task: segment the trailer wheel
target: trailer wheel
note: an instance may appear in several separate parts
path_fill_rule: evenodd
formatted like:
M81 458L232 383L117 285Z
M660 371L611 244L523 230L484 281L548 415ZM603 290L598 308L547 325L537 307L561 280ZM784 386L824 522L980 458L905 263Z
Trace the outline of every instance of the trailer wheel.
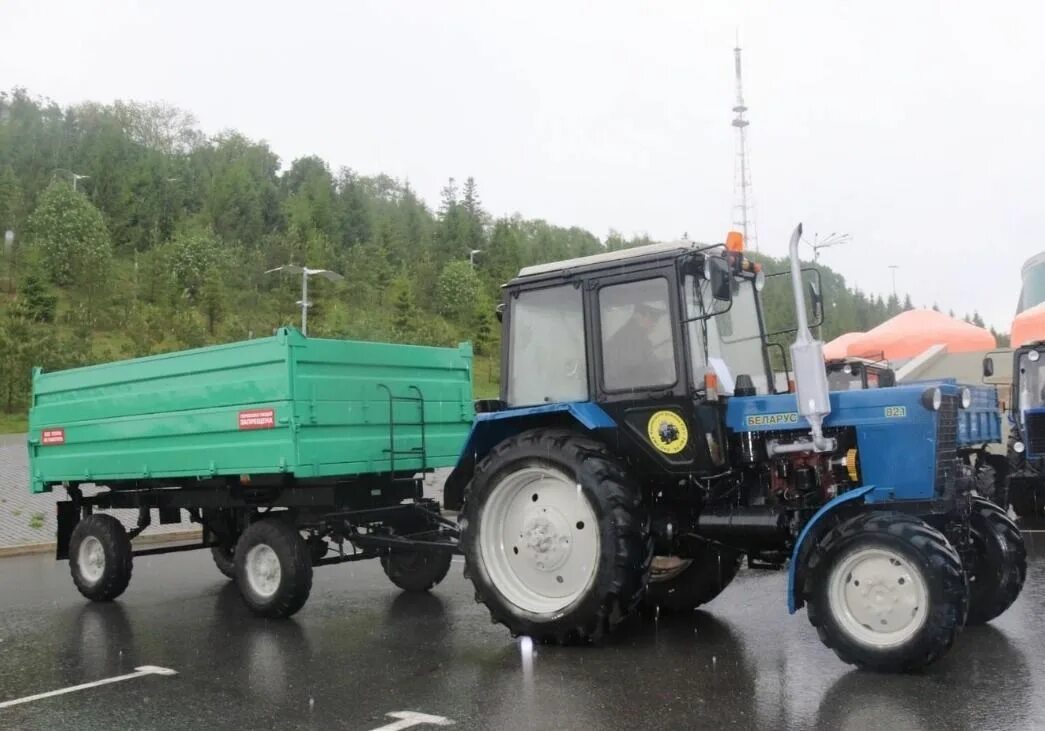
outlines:
M972 625L985 624L1006 611L1020 594L1026 577L1026 549L1020 530L1000 507L986 500L975 498L971 520L972 541L976 552L973 565L969 567L970 603L967 624Z
M211 553L213 561L220 573L230 579L236 579L235 566L235 547L232 545L221 545L211 547Z
M539 641L571 642L597 639L636 609L648 579L652 554L649 519L641 491L602 443L565 429L541 429L525 432L502 442L477 466L462 512L461 541L465 555L465 574L475 586L476 599L488 607L493 621L506 625L514 635L525 634Z
M969 590L959 556L944 535L914 516L893 512L869 512L850 519L832 528L810 554L805 590L809 619L823 642L845 662L866 669L885 672L908 672L927 666L946 653L963 626L968 608Z
M396 586L405 591L417 593L428 591L443 580L450 569L452 557L450 551L394 551L380 557L381 566L388 577Z
M681 566L674 566L658 557L653 558L653 568L644 601L647 607L678 613L691 612L698 607L713 600L732 582L740 568L742 555L733 551L707 546L697 555L684 559Z
M126 531L122 524L112 516L104 514L94 514L82 519L76 526L71 535L69 547L70 572L78 590L84 597L97 602L111 601L122 594L128 586L132 572L132 547Z
M300 610L307 600L312 586L313 570L309 548L297 529L288 522L276 517L254 522L244 532L235 547L236 582L246 604L256 615L272 618L288 617Z

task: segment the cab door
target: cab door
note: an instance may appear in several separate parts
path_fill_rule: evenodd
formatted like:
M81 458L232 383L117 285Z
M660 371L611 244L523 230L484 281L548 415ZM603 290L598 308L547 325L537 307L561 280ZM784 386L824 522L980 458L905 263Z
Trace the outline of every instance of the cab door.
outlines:
M685 336L682 329L677 275L673 267L648 271L648 276L607 277L591 284L588 292L592 326L593 389L595 398L620 426L622 448L653 473L708 474L720 471L725 459L723 419L717 404L695 400L687 366Z

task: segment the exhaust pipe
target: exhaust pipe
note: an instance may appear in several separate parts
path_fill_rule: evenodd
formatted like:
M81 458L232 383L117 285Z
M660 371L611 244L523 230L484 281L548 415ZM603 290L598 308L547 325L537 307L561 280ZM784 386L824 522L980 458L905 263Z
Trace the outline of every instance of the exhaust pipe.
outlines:
M802 226L800 222L792 234L790 242L790 262L798 328L795 342L790 346L790 350L795 378L798 413L810 423L813 441L803 440L783 444L772 441L767 445L769 454L812 451L819 452L836 450L836 441L823 435L822 426L823 420L831 411L829 392L822 342L814 339L809 329L802 284L801 268L798 249L802 233Z

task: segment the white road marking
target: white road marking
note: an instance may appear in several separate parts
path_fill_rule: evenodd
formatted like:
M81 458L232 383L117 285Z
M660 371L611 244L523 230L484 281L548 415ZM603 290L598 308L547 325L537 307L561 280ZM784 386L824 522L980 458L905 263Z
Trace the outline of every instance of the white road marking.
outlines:
M135 668L135 672L69 687L29 696L0 703L0 709L6 708L47 698L79 691L108 684L120 682L150 675L170 676L178 674L175 670L156 666L147 665Z
M398 731L420 725L426 725L447 726L454 725L455 722L447 718L410 711L404 711L400 712L389 712L384 715L400 720L371 730L374 731Z

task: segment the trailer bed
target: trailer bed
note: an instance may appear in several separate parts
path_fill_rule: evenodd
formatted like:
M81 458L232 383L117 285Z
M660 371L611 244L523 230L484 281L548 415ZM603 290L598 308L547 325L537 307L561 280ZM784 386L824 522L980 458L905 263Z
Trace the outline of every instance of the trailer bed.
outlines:
M474 417L471 386L472 352L469 344L446 348L307 338L292 328L282 328L271 337L50 373L34 372L28 441L32 492L45 492L60 483L136 484L169 480L174 484L234 475L247 482L254 476L285 475L302 480L377 474L401 474L454 465Z

